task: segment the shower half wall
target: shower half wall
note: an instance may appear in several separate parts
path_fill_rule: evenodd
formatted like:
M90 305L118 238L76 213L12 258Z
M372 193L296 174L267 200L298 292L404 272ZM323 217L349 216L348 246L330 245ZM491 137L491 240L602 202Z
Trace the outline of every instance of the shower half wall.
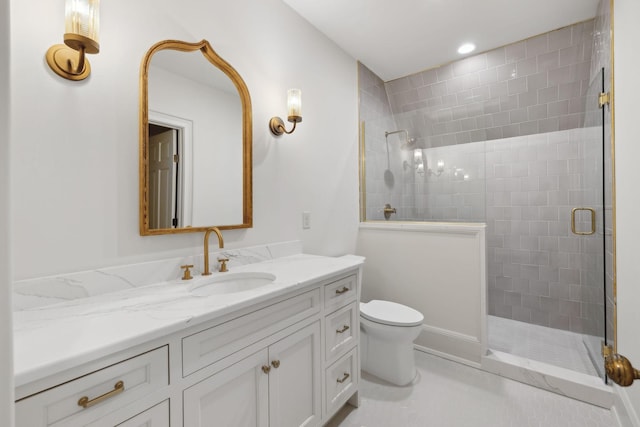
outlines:
M362 189L363 219L384 221L383 208L387 202L396 209L391 221L487 222L487 276L489 314L525 322L602 337L604 329L604 307L602 295L602 227L598 231L600 239L587 240L571 234L571 207L602 203L602 190L590 185L603 174L593 169L602 162L602 152L595 150L601 131L585 120L588 90L598 78L599 70L592 60L602 41L595 38L594 21L587 21L411 76L385 83L361 64L360 68L361 130L364 136L365 171ZM389 148L385 147L385 131L406 129L417 142L422 161L411 151L402 149L400 141L389 138Z

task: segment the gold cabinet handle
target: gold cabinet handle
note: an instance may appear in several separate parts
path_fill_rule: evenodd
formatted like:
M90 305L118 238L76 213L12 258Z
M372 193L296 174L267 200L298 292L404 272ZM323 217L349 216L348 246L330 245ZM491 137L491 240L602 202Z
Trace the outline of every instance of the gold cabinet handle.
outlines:
M262 367L262 371L266 374L270 373L271 367L267 365L263 365Z
M596 230L596 213L594 209L585 207L578 208L573 208L571 212L571 229L573 234L580 235L591 235L595 234ZM591 214L591 230L586 232L577 231L576 226L576 220L575 216L577 211L589 211Z
M349 291L350 289L346 287L343 286L342 289L338 289L334 292L339 295L340 294L342 294Z
M337 328L336 333L340 333L341 334L345 332L351 328L347 325L344 325L342 329L338 329Z
M115 384L114 389L104 394L93 399L89 399L89 396L84 396L78 400L78 405L86 409L112 397L116 396L116 395L121 393L125 390L123 381L119 381Z
M272 366L277 369L280 365L280 361L278 360L273 360L271 363Z
M338 384L339 383L343 383L350 377L349 373L344 373L343 377L341 379L337 379Z

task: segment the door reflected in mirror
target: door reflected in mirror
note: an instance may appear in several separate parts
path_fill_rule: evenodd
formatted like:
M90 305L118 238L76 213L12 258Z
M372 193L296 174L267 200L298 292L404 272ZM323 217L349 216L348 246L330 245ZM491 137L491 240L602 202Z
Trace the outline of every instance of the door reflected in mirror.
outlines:
M251 198L251 122L250 99L246 86L235 70L214 52L206 41L195 44L173 41L165 41L154 45L144 58L141 75L141 126L140 190L141 194L140 223L142 235L202 231L211 226L216 226L222 229L252 227Z

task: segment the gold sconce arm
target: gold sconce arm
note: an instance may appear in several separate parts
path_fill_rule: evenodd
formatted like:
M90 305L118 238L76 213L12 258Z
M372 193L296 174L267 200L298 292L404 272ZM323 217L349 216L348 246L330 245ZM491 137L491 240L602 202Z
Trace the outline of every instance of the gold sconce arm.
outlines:
M640 371L634 368L628 359L618 353L609 355L605 359L605 369L608 377L617 384L624 387L630 386L636 379L640 379Z
M93 49L88 50L86 46L81 44L76 48L71 48L66 45L58 44L50 47L46 55L47 62L51 69L58 75L67 79L76 81L85 79L91 73L91 68L88 60L86 60L86 53L93 53Z
M293 122L293 126L291 130L287 131L285 127L284 122L280 117L275 116L270 119L269 126L271 132L276 136L284 134L290 134L294 132L296 128L296 124L302 121L302 117L296 116L289 116L287 121Z

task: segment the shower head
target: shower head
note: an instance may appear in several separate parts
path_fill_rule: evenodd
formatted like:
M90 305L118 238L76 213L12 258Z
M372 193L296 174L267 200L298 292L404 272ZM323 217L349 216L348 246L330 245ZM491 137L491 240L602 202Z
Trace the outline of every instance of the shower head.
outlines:
M405 137L403 142L402 140L401 145L400 144L401 149L410 149L414 148L416 142L415 138L410 138L407 130L401 129L400 130L390 131L385 131L385 138L388 144L388 139L387 139L389 135L400 133L404 133Z
M408 131L403 129L399 129L401 130L389 131L385 131L385 138L386 138L390 135L399 133L403 133L405 134L405 138L408 139Z

